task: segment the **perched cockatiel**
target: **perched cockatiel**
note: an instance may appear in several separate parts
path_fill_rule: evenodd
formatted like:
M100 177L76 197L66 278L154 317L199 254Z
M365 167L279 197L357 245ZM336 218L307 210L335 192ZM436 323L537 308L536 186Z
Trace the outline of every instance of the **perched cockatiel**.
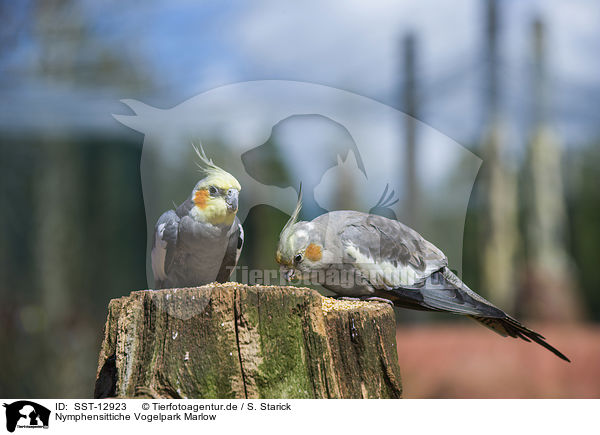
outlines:
M241 187L238 181L230 174L217 166L201 151L194 147L200 161L199 166L205 175L194 187L189 197L175 210L169 210L162 214L156 223L151 257L153 274L156 288L168 288L197 286L216 281L221 282L227 281L238 261L243 244L243 228L236 215L238 208L238 198Z
M415 231L399 222L377 215L353 211L335 211L324 214L309 222L298 220L301 204L301 192L295 211L281 232L275 259L281 265L282 271L289 281L296 277L317 283L343 297L366 299L384 300L400 307L429 311L441 311L469 316L501 335L536 342L564 360L569 361L567 357L546 342L543 336L527 328L466 286L448 267L448 260L441 250L426 240Z

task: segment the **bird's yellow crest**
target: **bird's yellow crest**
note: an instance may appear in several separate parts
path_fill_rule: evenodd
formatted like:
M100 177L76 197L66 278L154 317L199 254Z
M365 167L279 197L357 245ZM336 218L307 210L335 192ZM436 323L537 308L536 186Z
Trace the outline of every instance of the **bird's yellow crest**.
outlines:
M291 259L294 253L292 243L291 236L293 232L292 230L294 226L298 221L299 216L302 206L302 185L300 184L297 202L296 206L290 218L285 225L280 234L278 246L276 254L276 261L281 264L291 264Z
M206 176L196 185L192 196L192 200L196 209L194 217L202 221L211 223L212 225L232 224L237 212L237 204L235 209L228 207L224 194L232 189L236 190L239 194L241 187L237 179L227 172L219 167L210 159L206 155L202 147L199 148L193 145L194 150L200 159L199 167Z

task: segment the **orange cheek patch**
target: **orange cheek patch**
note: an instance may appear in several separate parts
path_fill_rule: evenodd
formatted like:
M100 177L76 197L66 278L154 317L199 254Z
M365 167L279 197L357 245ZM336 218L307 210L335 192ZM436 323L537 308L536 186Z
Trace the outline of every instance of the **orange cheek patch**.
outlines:
M194 204L199 208L203 210L207 205L207 203L209 195L208 189L201 189L196 192L193 199Z
M322 250L320 246L312 243L311 244L310 243L306 249L305 254L305 255L309 260L314 262L319 261L322 257Z

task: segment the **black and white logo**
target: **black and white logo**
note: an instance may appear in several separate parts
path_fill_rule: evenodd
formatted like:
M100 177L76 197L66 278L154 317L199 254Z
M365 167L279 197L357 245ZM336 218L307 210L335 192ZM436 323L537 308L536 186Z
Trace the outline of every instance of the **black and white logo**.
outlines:
M16 428L25 428L29 429L42 428L48 428L50 415L51 411L43 406L31 401L21 400L23 401L17 401L10 404L2 404L6 409L6 427L9 432L14 432Z

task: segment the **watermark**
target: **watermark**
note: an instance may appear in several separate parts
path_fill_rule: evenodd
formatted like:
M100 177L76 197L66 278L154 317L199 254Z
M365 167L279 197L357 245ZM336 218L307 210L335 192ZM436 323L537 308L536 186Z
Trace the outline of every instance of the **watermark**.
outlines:
M294 210L298 186L302 181L304 194L303 217L313 217L334 210L347 209L377 214L405 223L434 243L450 258L453 269L461 270L463 230L468 202L481 160L459 144L426 124L414 120L418 134L416 160L408 163L415 167L416 181L419 187L418 203L408 204L410 186L406 186L406 139L403 131L408 115L382 103L341 89L304 82L266 80L232 84L207 91L167 110L155 108L135 100L122 100L134 111L135 115L113 115L119 122L145 134L140 168L147 224L147 275L150 288L154 288L150 260L155 224L164 212L181 204L199 179L191 142L201 142L209 156L225 170L235 176L242 187L239 199L238 217L243 223L250 210L257 205L268 205L289 215ZM247 270L249 282L273 282L273 272ZM396 272L397 276L388 277L376 274L382 282L411 282L409 270ZM347 286L345 277L340 277L340 285ZM277 234L281 228L269 228Z
M422 421L433 415L438 416L427 425L432 431L448 434L465 434L464 425L447 425L459 413L464 411L464 403L460 401L428 401L425 406L418 406L416 401L399 402L394 400L373 401L367 400L279 399L191 399L183 401L176 399L115 399L111 400L47 399L43 402L52 410L50 428L42 433L76 434L87 433L135 433L142 430L144 434L185 433L275 433L285 431L292 427L301 427L306 431L317 433L366 433L373 428L373 416L384 411L387 416L400 411L410 413L411 417L401 424L407 432L419 432L422 428ZM475 401L471 404L472 412L471 422L473 427L483 427L500 414L515 416L524 433L556 433L558 429L562 434L571 430L581 433L595 424L596 401L564 401L534 402L528 407L519 406L518 399L496 401L494 408L484 401ZM389 418L380 420L377 427L391 433L398 429L398 421ZM551 417L544 419L531 419L532 412L537 415L547 414ZM16 428L16 433L35 433L40 431ZM357 418L331 418L343 414L361 416Z
M2 404L5 408L6 422L6 428L8 432L13 432L17 429L48 429L51 411L45 407L35 402L26 400L22 400L7 404Z
M376 284L381 288L386 288L392 289L400 287L413 288L417 289L426 284L429 288L434 287L439 290L444 289L464 289L468 288L461 282L449 282L441 272L437 272L416 283L407 284L415 277L412 272L405 270L381 270L365 265L360 270L349 268L347 264L334 265L324 270L314 270L296 273L293 280L289 281L281 269L251 269L245 266L230 267L232 281L238 282L249 285L278 286L284 286L292 284L298 286L322 286L326 288L333 288L349 290L359 288L366 288Z

